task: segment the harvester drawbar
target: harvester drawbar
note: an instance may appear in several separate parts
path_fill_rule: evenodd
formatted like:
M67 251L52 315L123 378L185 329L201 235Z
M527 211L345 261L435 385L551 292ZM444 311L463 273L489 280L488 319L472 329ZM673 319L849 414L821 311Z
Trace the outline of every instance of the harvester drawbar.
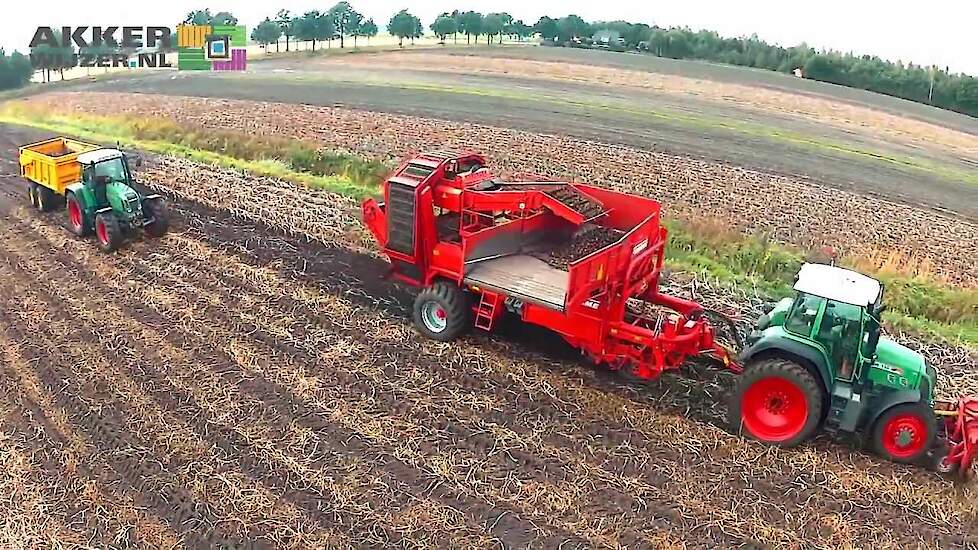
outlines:
M863 435L881 455L898 462L930 462L941 471L969 473L978 440L978 399L969 397L952 404L934 401L936 371L918 354L880 335L883 287L875 279L833 266L806 264L800 272L793 297L785 298L760 318L739 355L722 343L709 319L717 316L697 303L658 291L667 233L660 223L660 205L655 200L583 184L532 177L525 181L502 181L487 170L485 157L473 152L440 151L422 154L403 162L385 181L383 203L369 198L363 205L364 221L391 262L390 277L421 289L414 303L414 320L419 331L429 338L448 342L473 326L489 331L506 312L552 330L594 362L648 379L678 368L691 356L705 356L739 375L729 405L732 428L764 443L788 447L805 442L820 429Z

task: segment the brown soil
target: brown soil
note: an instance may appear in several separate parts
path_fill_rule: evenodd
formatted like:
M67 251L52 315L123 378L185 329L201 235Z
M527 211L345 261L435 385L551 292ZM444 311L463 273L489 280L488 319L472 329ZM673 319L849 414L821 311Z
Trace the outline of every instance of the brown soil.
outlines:
M373 71L410 69L457 74L492 74L555 81L568 81L616 87L624 86L680 95L688 95L734 105L789 115L832 125L839 128L877 138L881 137L919 146L936 146L978 159L978 136L918 120L902 117L881 111L813 96L738 84L718 82L650 72L572 63L474 55L454 55L414 52L387 52L379 54L322 58L313 63L326 70L336 65L368 68Z
M156 95L90 93L60 93L36 97L30 101L62 110L106 115L126 113L142 117L160 117L193 125L230 128L257 134L295 137L389 161L415 151L438 148L476 149L487 154L495 167L507 173L526 172L573 179L650 196L662 202L667 215L684 219L723 219L749 233L764 233L776 241L792 243L805 249L818 249L828 244L841 254L871 258L899 258L918 273L944 278L950 282L971 285L978 283L978 224L917 208L730 165L552 135L544 135L465 123L450 124L437 120L312 106L181 97L166 98ZM271 212L270 216L288 215Z
M141 177L168 195L173 212L173 232L158 241L136 238L115 254L101 254L90 240L76 239L66 231L63 210L44 215L28 210L21 180L0 177L0 357L0 489L0 547L43 547L62 545L162 547L399 547L403 546L610 547L962 547L978 543L978 512L973 486L960 489L928 472L887 463L825 438L792 452L766 448L719 429L725 380L691 365L691 379L670 378L638 387L581 364L567 347L536 331L505 329L499 337L476 334L453 346L420 339L409 324L410 294L382 279L383 263L361 250L361 234L350 213L351 200L178 160L149 158ZM752 299L731 297L701 284L696 294L706 302L732 300L752 309ZM669 285L686 294L692 287L676 277ZM29 142L12 130L3 139Z

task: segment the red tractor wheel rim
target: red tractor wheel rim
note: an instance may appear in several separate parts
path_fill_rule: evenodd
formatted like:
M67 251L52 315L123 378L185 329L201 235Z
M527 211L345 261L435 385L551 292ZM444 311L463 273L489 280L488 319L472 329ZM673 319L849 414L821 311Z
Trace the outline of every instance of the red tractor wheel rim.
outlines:
M82 225L82 215L81 210L79 206L74 200L68 202L68 208L69 218L70 222L75 229L79 229Z
M96 222L96 231L97 237L100 242L107 245L109 241L105 224L101 221Z
M902 414L893 417L883 426L882 438L883 448L892 456L898 458L909 458L922 451L926 441L927 426L920 416L912 414Z
M777 377L762 378L750 386L744 395L741 409L743 425L755 438L768 442L785 441L797 435L803 430L808 418L808 403L802 390L789 380Z

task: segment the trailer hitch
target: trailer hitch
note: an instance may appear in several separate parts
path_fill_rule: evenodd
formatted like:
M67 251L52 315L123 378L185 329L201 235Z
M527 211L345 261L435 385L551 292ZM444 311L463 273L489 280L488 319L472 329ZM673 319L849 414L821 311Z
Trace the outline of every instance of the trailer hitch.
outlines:
M939 457L936 464L937 471L947 474L956 473L962 478L967 478L973 475L972 467L978 447L978 396L961 397L957 402L945 401L940 401L935 404L935 414L943 419L944 436L946 447L946 453Z

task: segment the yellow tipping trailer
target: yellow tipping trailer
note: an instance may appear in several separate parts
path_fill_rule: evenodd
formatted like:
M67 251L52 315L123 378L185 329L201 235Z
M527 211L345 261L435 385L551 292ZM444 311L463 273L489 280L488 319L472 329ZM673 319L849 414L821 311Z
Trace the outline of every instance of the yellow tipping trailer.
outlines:
M63 199L59 200L53 195L61 197L65 195L66 187L81 180L81 166L77 159L80 154L100 148L96 145L63 137L59 137L19 147L20 174L29 181L29 194L32 205L44 211L48 211L63 203Z

